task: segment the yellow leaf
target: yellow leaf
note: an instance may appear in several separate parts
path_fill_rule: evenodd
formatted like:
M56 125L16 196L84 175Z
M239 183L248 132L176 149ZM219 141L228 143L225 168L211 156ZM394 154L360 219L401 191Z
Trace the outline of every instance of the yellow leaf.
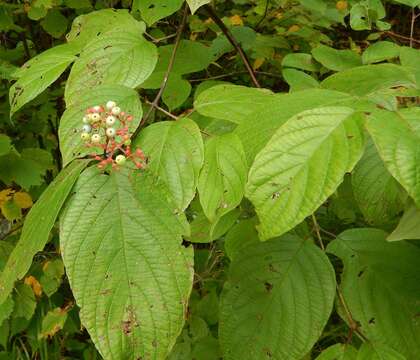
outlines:
M298 32L296 31L300 30L300 26L295 24L295 25L290 26L288 30L287 30L289 33L294 32Z
M240 15L234 15L229 18L231 24L234 25L238 25L242 26L243 25L243 21Z
M34 276L30 275L31 276L27 276L24 281L25 284L31 286L32 289L34 293L37 297L40 297L42 294L42 286Z
M336 5L336 9L340 11L342 11L347 10L348 6L348 5L347 1L342 0L338 0L340 1L337 1Z
M253 68L255 70L256 70L260 68L263 64L265 62L265 58L258 58L254 61Z
M21 218L21 209L17 206L13 200L9 200L1 204L0 208L3 215L8 221L12 222L20 218Z
M191 41L195 41L197 39L198 35L198 33L193 32L192 34L191 32L190 39Z
M1 191L0 192L0 206L1 206L6 202L11 199L12 196L14 192L14 190L10 189L5 189Z
M283 13L279 11L280 12L276 12L274 16L275 16L275 18L279 19L279 20L283 18Z
M13 197L14 201L21 209L25 209L30 208L33 204L33 202L31 196L27 193L22 191L15 193Z
M208 25L212 24L213 22L214 21L210 18L207 19L203 22Z

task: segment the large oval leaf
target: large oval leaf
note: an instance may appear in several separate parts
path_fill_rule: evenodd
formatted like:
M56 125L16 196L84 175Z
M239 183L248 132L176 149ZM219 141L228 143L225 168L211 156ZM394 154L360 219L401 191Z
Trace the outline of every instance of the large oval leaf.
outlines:
M75 161L61 171L54 180L43 193L29 212L25 220L20 239L14 248L0 276L0 305L4 302L12 290L14 285L15 281L22 278L30 268L34 255L43 249L48 240L50 232L66 199L79 175L82 170L87 165L88 161Z
M192 285L193 271L193 248L182 248L182 236L187 230L184 214L176 215L173 206L166 201L164 192L147 173L115 171L110 175L102 174L95 168L89 168L81 176L61 218L60 241L68 277L77 303L81 308L81 320L104 359L166 359L184 323L184 315Z
M260 221L259 230L260 236L263 240L280 235L288 231L298 224L317 209L336 189L343 179L345 173L351 171L362 154L363 142L363 136L359 124L360 116L348 107L325 107L303 112L291 118L276 132L268 143L257 156L250 170L246 192L246 196L253 202Z
M228 280L224 287L221 300L219 337L223 350L225 360L238 360L283 359L288 360L301 359L312 347L322 332L332 310L335 293L335 276L334 271L326 255L309 240L303 240L295 236L287 235L281 238L264 243L253 244L241 250L234 258L231 265Z
M420 163L419 159L420 149L420 108L410 108L404 109L397 113L386 111L379 111L373 114L367 123L367 127L378 149L380 155L389 171L407 191L409 195L413 198L417 206L420 207Z
M341 258L344 264L344 271L341 278L341 290L348 308L354 319L360 326L360 331L372 342L389 346L404 355L409 359L420 359L420 323L416 320L419 312L420 292L420 278L418 268L418 260L420 256L420 249L416 246L405 241L391 243L386 241L386 233L380 230L372 229L353 229L344 232L335 240L329 244L327 250Z
M199 172L203 163L204 153L202 138L198 126L190 119L184 118L177 121L169 121L157 123L150 126L143 130L135 141L134 146L139 147L147 154L149 161L148 169L157 178L165 183L171 193L175 203L181 212L186 208L194 197L198 181Z
M63 157L63 163L66 164L76 158L84 156L93 152L92 150L85 147L83 142L80 137L83 124L82 119L85 113L86 109L92 106L104 104L109 100L116 101L119 106L127 113L133 115L134 119L130 124L131 132L137 127L142 117L142 109L137 92L124 86L107 85L98 87L90 91L82 93L73 104L66 109L61 118L59 128L60 149Z
M403 210L405 201L407 197L406 193L395 179L391 175L385 167L371 139L367 144L364 154L354 169L352 176L352 186L355 199L366 221L371 225L379 226L395 219L398 214Z
M227 134L210 138L205 144L205 149L204 164L199 177L198 188L201 203L204 213L211 222L214 222L222 216L237 206L241 202L244 192L247 168L246 160L242 145L238 137L232 134Z
M200 113L206 116L231 121L235 123L240 123L245 116L253 112L257 109L261 109L270 103L271 98L274 96L269 90L251 88L243 86L222 84L214 86L202 92L197 98L194 103L195 109Z
M57 79L71 63L77 59L76 55L78 51L76 47L68 44L64 44L52 48L44 52L33 58L22 66L23 67L19 69L13 74L19 79L10 87L9 97L11 109L10 108L11 115L28 102L33 99L43 91Z
M107 33L90 42L84 49L81 54L79 59L75 62L73 66L66 84L65 93L66 105L72 105L80 99L81 93L88 91L100 85L110 84L115 85L123 85L131 88L135 88L147 79L152 72L157 62L157 51L155 46L151 43L145 40L142 36L135 33L123 31Z

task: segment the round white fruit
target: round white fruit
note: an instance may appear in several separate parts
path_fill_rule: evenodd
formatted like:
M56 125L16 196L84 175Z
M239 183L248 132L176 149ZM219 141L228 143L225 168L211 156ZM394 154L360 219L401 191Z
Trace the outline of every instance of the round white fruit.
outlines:
M97 113L93 113L92 115L91 113L91 118L93 122L96 122L100 120L100 115Z
M90 133L92 129L90 125L86 124L82 127L84 133Z
M109 115L106 119L106 125L109 126L113 126L115 124L116 120L115 116L111 115Z
M115 136L116 132L117 131L113 128L111 127L106 129L106 133L107 137L110 137L111 138Z
M92 144L93 143L100 143L101 139L101 136L98 134L93 134L91 137Z
M118 165L122 165L126 162L126 158L125 156L120 154L121 155L117 155L115 159L115 160Z
M114 115L118 115L122 112L121 111L120 107L115 106L115 107L112 108L111 113Z
M91 138L90 134L85 132L84 131L81 135L81 139L84 141L89 141Z
M110 102L109 100L106 104L106 108L109 110L113 109L116 105L116 102L110 100Z

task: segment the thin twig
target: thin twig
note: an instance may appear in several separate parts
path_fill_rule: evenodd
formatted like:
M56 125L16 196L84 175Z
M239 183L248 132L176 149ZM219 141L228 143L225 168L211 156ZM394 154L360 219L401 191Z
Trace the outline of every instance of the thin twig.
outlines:
M178 120L178 117L175 115L166 110L161 107L157 105L154 105L155 108L174 120ZM152 102L145 100L146 103L150 105L152 105Z
M152 112L158 105L161 97L167 85L169 77L173 67L175 60L176 55L180 42L183 31L185 26L188 13L188 7L186 3L183 12L183 16L179 27L177 31L176 39L174 45L167 69L165 73L159 90L148 111L141 121L137 129L133 134L132 138L135 138L138 134L143 124L146 123Z
M350 328L350 336L354 332L358 334L363 341L367 341L367 338L361 332L357 323L354 319L346 303L343 295L337 283L336 285L336 290L338 297L340 303L346 315ZM325 253L325 248L320 232L320 227L318 223L314 214L312 214L312 219L317 238L321 248Z
M5 239L9 236L23 227L23 223L21 224L16 227L12 229L11 229L7 232L1 236L0 241Z
M227 77L239 75L248 73L248 71L236 71L238 72L233 72L204 78L194 79L189 79L190 82L199 82L209 80L213 80L225 78ZM281 79L283 79L283 78L280 74L276 74L268 72L260 71L254 71L255 75L256 74L264 75Z
M410 44L409 42L410 47L413 47L413 43L414 29L415 22L417 18L420 14L420 13L416 15L414 6L412 9L411 23L410 32Z
M420 44L420 40L419 40L405 36L395 33L391 31L384 31L383 33L392 37L394 37L407 41L412 41L414 43Z
M264 13L262 17L255 26L254 29L254 30L258 30L258 29L261 24L265 19L267 15L268 11L269 5L270 0L266 0L265 8Z
M208 13L211 19L215 22L237 52L241 58L248 72L255 87L260 88L261 87L256 77L253 69L248 59L241 46L237 41L229 30L223 22L218 16L215 12L212 7L208 5L203 6Z

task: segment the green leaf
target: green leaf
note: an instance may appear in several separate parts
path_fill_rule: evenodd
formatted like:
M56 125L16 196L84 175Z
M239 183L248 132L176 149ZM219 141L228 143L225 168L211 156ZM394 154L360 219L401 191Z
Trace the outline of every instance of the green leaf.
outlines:
M242 220L238 223L232 227L226 235L224 243L224 248L227 256L233 261L243 250L246 246L253 245L259 242L258 234L256 230L257 221L256 217L248 219Z
M89 91L101 85L121 85L132 88L136 87L146 80L152 72L157 62L157 52L156 48L152 43L147 41L140 35L129 32L118 31L105 34L95 39L86 46L82 52L78 60L74 63L67 81L65 91L65 99L68 106L73 104L79 100L81 93Z
M59 38L63 36L67 30L68 22L67 18L58 10L54 9L49 11L46 17L41 21L41 25L44 30L54 38Z
M58 289L62 282L62 278L64 274L64 265L61 258L50 261L44 262L42 269L43 271L40 277L39 281L42 287L43 292L49 297L55 293Z
M91 42L107 32L114 31L121 31L135 33L140 37L145 30L145 24L136 20L129 14L127 10L103 9L104 10L94 11L81 15L74 19L70 32L66 35L67 41L81 50L84 47L90 42Z
M401 65L402 65L407 68L415 74L417 85L419 88L420 84L420 50L407 47L401 47L400 50L400 59Z
M409 108L403 109L399 112L379 111L371 115L367 125L368 130L372 137L378 150L379 154L383 160L388 170L393 176L405 189L412 198L418 207L420 207L420 182L418 181L420 174L420 162L417 160L420 152L420 108Z
M49 311L42 320L42 324L41 331L39 334L39 338L49 338L54 336L57 332L63 328L65 323L67 319L67 312L65 309L57 308L56 309Z
M28 191L33 186L41 185L43 182L43 177L47 170L51 168L52 160L51 153L45 150L37 148L25 148L20 155L15 151L9 153L0 157L0 180L9 185L15 183Z
M369 95L378 91L398 87L416 87L415 77L406 69L404 67L392 64L379 64L377 65L367 65L346 70L335 74L322 81L321 86L326 89L340 91L359 96Z
M34 294L32 289L30 286L23 283L19 283L16 287L15 293L13 298L15 306L13 312L13 317L18 318L20 317L28 320L31 319L35 311L36 306L36 302Z
M2 156L8 154L12 148L12 143L7 135L1 134L0 135L0 156Z
M83 93L80 93L73 103L67 107L60 120L59 129L60 148L64 165L76 158L81 157L94 152L93 149L86 148L80 136L83 123L82 119L87 109L92 106L104 104L109 100L115 101L121 108L125 112L132 115L134 119L130 124L131 133L137 127L140 122L143 113L139 97L136 91L123 86L113 85L105 85Z
M14 309L14 301L12 297L10 295L6 300L6 301L1 304L0 307L0 324L4 324L3 323L12 313Z
M57 79L72 62L76 60L77 49L73 46L68 44L64 44L49 49L33 58L26 63L18 70L13 74L19 79L10 87L9 98L11 107L10 114L12 115L23 106L42 92Z
M391 175L385 167L371 139L367 145L364 154L359 162L354 169L352 176L352 182L354 197L367 223L376 226L384 224L394 219L403 210L406 197L405 193L397 181Z
M289 69L285 68L287 69L283 69L282 74L285 80L290 86L289 92L301 91L302 90L319 87L319 82L310 75L302 71L294 69Z
M191 10L192 15L193 14L202 6L206 4L210 3L211 0L187 0L187 2Z
M364 64L370 64L383 61L392 59L398 57L400 53L400 47L396 44L392 42L388 41L380 41L371 45L363 52L362 59Z
M354 347L348 344L336 344L329 347L322 351L320 355L315 359L317 360L356 360L358 352L357 351Z
M269 104L274 95L268 89L258 89L235 85L216 85L202 92L197 98L194 103L194 108L203 115L219 119L227 120L236 123L241 123L241 122L245 116L255 111L259 108L263 108Z
M12 252L3 271L0 275L0 305L4 302L12 290L15 281L22 278L31 266L33 256L39 251L43 249L48 240L49 234L55 222L59 212L72 188L75 181L87 163L86 161L77 161L64 168L43 193L32 208L26 217L22 231L21 237Z
M109 175L101 173L95 166L82 173L61 217L60 240L65 267L75 299L81 309L80 316L82 323L87 329L98 350L104 358L148 358L162 359L166 358L182 328L193 279L193 250L182 246L182 237L188 230L184 214L176 215L174 206L167 202L165 193L147 172L114 171Z
M199 128L192 120L186 118L182 118L177 121L167 121L154 124L142 130L139 136L135 141L133 145L142 149L149 159L148 169L159 181L163 181L171 194L175 204L180 212L185 210L195 195L199 173L203 163L204 157L204 148L202 139Z
M406 360L406 357L402 355L388 346L383 344L378 345L369 343L365 342L367 343L363 343L358 352L357 360Z
M414 204L410 204L406 210L401 218L399 223L393 231L387 238L388 241L392 241L409 240L413 239L414 240L420 239L420 211Z
M285 67L290 67L313 72L314 71L318 71L319 69L319 65L314 62L312 57L311 54L301 53L289 53L283 58L282 62L282 66Z
M312 49L312 54L315 60L320 63L328 69L335 71L341 71L345 70L362 65L361 57L354 51L346 49L344 50L338 50L324 45L320 45Z
M420 0L392 0L398 3L400 3L409 6L413 8L418 7L420 6Z
M210 221L214 222L223 215L238 206L242 199L246 182L247 166L245 154L241 143L238 137L232 134L227 134L210 138L205 144L204 164L201 170L198 183L198 190L202 207L205 214Z
M132 10L133 12L140 11L141 16L144 21L150 26L154 24L155 22L168 16L179 10L182 4L183 4L183 0L133 0Z
M348 107L325 107L316 109L305 111L293 117L280 127L267 144L257 155L249 173L246 195L254 205L260 221L258 229L262 240L281 235L294 227L315 211L328 197L332 195L342 181L345 173L350 172L362 154L363 144L363 135L359 123L360 116Z
M387 345L410 359L417 359L420 354L420 323L412 320L417 317L420 294L418 263L420 255L420 249L416 246L405 241L391 243L386 241L386 233L376 229L352 229L344 232L328 245L327 251L339 257L344 262L344 271L342 275L340 287L346 304L355 321L360 325L359 330L374 344Z
M279 127L285 123L288 119L300 112L322 106L333 106L338 105L358 108L358 100L350 95L343 93L329 90L319 89L311 89L287 94L278 94L271 98L271 102L262 108L250 113L244 117L239 125L234 132L242 140L249 164L251 164L257 154L266 144Z
M308 353L321 334L332 310L335 294L335 276L334 271L326 255L308 240L303 240L296 236L287 235L279 239L246 247L235 257L230 266L228 279L224 286L221 299L219 336L225 360L282 359L298 360Z

